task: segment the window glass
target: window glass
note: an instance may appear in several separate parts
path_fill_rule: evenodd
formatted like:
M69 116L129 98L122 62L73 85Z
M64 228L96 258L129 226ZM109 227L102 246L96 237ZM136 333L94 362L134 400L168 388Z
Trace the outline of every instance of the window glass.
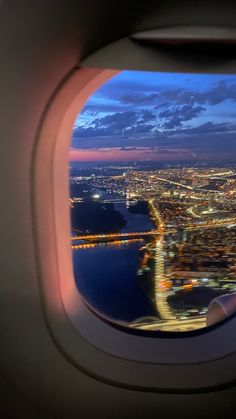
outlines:
M236 121L235 117L236 79L235 75L162 73L131 71L121 71L104 83L89 99L75 121L70 151L69 172L70 178L71 240L75 279L79 292L90 307L103 316L119 324L138 329L176 332L200 329L206 326L206 317L210 305L216 315L209 324L217 322L236 310L236 300L233 304L236 288Z

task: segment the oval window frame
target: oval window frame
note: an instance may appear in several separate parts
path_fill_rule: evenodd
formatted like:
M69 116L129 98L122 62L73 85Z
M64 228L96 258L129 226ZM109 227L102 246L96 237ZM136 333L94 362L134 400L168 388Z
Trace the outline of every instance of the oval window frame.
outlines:
M33 161L33 176L32 187L35 229L35 240L37 252L41 293L48 328L56 344L66 357L82 370L101 380L117 385L148 391L187 392L196 390L207 391L212 388L234 382L234 375L231 367L232 359L236 359L236 341L232 332L236 326L235 316L203 333L200 329L198 334L167 337L160 337L140 336L112 327L91 311L83 302L76 287L73 273L70 240L70 219L68 201L69 195L68 172L68 148L71 140L72 128L77 115L93 92L103 83L119 71L89 68L82 68L74 71L58 88L46 111L35 149ZM104 363L107 367L104 372Z

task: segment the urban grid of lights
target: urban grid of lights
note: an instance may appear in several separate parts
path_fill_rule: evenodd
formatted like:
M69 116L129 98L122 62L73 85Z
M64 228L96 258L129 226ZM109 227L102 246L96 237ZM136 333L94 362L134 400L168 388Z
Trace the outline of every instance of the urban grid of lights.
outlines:
M154 260L154 301L160 320L152 323L148 322L134 322L131 326L145 329L172 330L189 330L205 327L206 308L192 313L181 310L173 311L169 303L169 296L181 290L189 290L201 285L207 286L233 293L236 289L236 170L234 166L225 168L214 168L182 167L153 170L146 170L130 165L125 168L125 172L120 175L113 176L105 175L101 168L99 175L83 176L75 176L71 177L71 183L85 184L95 191L101 191L92 194L91 199L104 203L125 202L128 207L139 201L145 201L148 205L154 228L147 232L114 233L110 234L92 234L81 232L72 235L72 249L90 248L101 245L117 246L134 242L140 242L141 250L147 253L150 259ZM83 197L71 197L69 203L71 208L83 202ZM102 191L112 197L103 199ZM144 273L145 269L141 267L139 273ZM221 239L224 234L224 245Z

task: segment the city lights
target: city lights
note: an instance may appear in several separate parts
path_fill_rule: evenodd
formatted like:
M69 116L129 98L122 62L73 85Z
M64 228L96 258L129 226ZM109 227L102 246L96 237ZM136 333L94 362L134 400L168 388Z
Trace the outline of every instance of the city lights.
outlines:
M79 292L92 308L111 321L132 328L155 331L184 332L205 328L209 305L214 298L236 292L236 129L234 109L236 102L236 79L234 74L170 73L126 70L117 72L90 97L75 122L70 151L70 193L69 206L71 214L71 244L75 278Z
M86 189L100 191L92 194L92 198L99 201L99 205L124 205L130 211L140 202L146 205L147 214L153 227L147 231L121 231L93 234L80 232L72 235L72 250L77 251L108 247L122 247L139 243L139 264L137 268L137 276L140 282L147 283L148 295L155 309L157 318L151 322L132 322L131 326L146 330L187 331L204 327L207 310L203 303L191 303L188 309L187 297L194 291L203 293L204 288L219 294L236 290L236 200L231 196L236 187L236 165L225 170L213 168L203 169L196 164L192 167L172 167L168 169L152 169L144 170L143 164L127 166L125 176L107 174L111 168L109 164L100 168L100 176L72 177L70 183L82 186ZM75 206L83 204L88 198L71 197L70 205ZM186 300L186 303L173 303L174 299ZM220 240L224 234L224 243Z

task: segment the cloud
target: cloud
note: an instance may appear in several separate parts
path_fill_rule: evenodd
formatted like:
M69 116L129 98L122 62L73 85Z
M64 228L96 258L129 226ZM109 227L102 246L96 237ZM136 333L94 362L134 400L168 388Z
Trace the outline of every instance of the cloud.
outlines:
M214 106L227 100L236 101L236 87L235 78L223 80L224 76L217 76L217 83L213 84L214 76L206 78L201 85L201 79L196 78L196 84L192 77L189 84L185 80L179 81L172 78L173 85L169 84L168 77L158 86L153 79L145 79L142 85L135 74L127 80L122 82L114 78L112 84L105 85L92 96L81 113L81 117L76 120L73 136L73 147L83 150L83 156L86 150L93 151L103 150L105 154L113 154L119 151L120 157L129 152L139 156L147 149L146 153L164 155L170 154L205 153L225 153L227 148L232 154L236 154L236 132L235 115L230 107L230 103L217 107L214 111ZM159 81L164 80L160 76Z
M74 138L85 137L96 137L111 136L113 137L121 135L137 135L147 133L157 132L160 127L169 130L177 127L181 127L184 121L188 121L199 115L203 111L206 109L201 106L197 106L193 107L189 105L185 105L180 107L168 107L159 113L150 111L149 109L134 111L117 112L99 116L96 115L87 122L77 126L74 131Z
M205 110L205 108L201 106L198 106L194 107L189 105L185 105L181 107L169 107L164 110L165 111L160 112L158 116L166 121L163 123L163 127L167 129L172 129L178 127L180 127L184 121L188 121L198 116L201 112Z
M85 137L89 137L114 136L125 135L125 133L130 135L136 133L147 133L151 131L154 126L152 122L156 119L156 115L148 110L137 112L132 111L122 112L118 112L101 117L98 117L90 121L90 126L78 126L74 131L74 138Z
M160 95L156 93L145 94L141 93L130 93L132 94L127 94L123 96L119 99L121 103L128 104L136 104L143 105L150 104L157 100L159 97L160 99Z
M185 88L169 88L162 86L156 86L155 91L146 93L142 92L131 92L116 98L120 103L132 105L150 105L157 101L156 109L163 105L167 102L168 105L175 103L189 105L200 105L209 104L214 106L226 100L231 100L236 101L236 83L231 81L220 80L215 86L205 91L198 91Z
M192 128L183 129L180 134L190 134L194 135L198 134L206 134L213 133L211 134L226 133L236 133L236 124L228 123L213 123L209 121L208 122L199 126Z
M216 105L226 100L231 100L236 101L236 83L229 83L221 79L216 86L208 90L203 92L191 90L183 88L171 89L172 90L163 91L160 97L162 100L166 100L180 104L192 105L196 104L203 105L205 104Z
M201 156L205 154L209 156L218 154L218 158L221 159L227 152L228 158L234 159L236 156L236 125L227 123L221 124L215 124L208 122L198 127L181 129L177 132L174 133L170 131L165 133L166 135L165 139L157 142L165 148L180 149L182 148L190 150L195 153L201 153Z

